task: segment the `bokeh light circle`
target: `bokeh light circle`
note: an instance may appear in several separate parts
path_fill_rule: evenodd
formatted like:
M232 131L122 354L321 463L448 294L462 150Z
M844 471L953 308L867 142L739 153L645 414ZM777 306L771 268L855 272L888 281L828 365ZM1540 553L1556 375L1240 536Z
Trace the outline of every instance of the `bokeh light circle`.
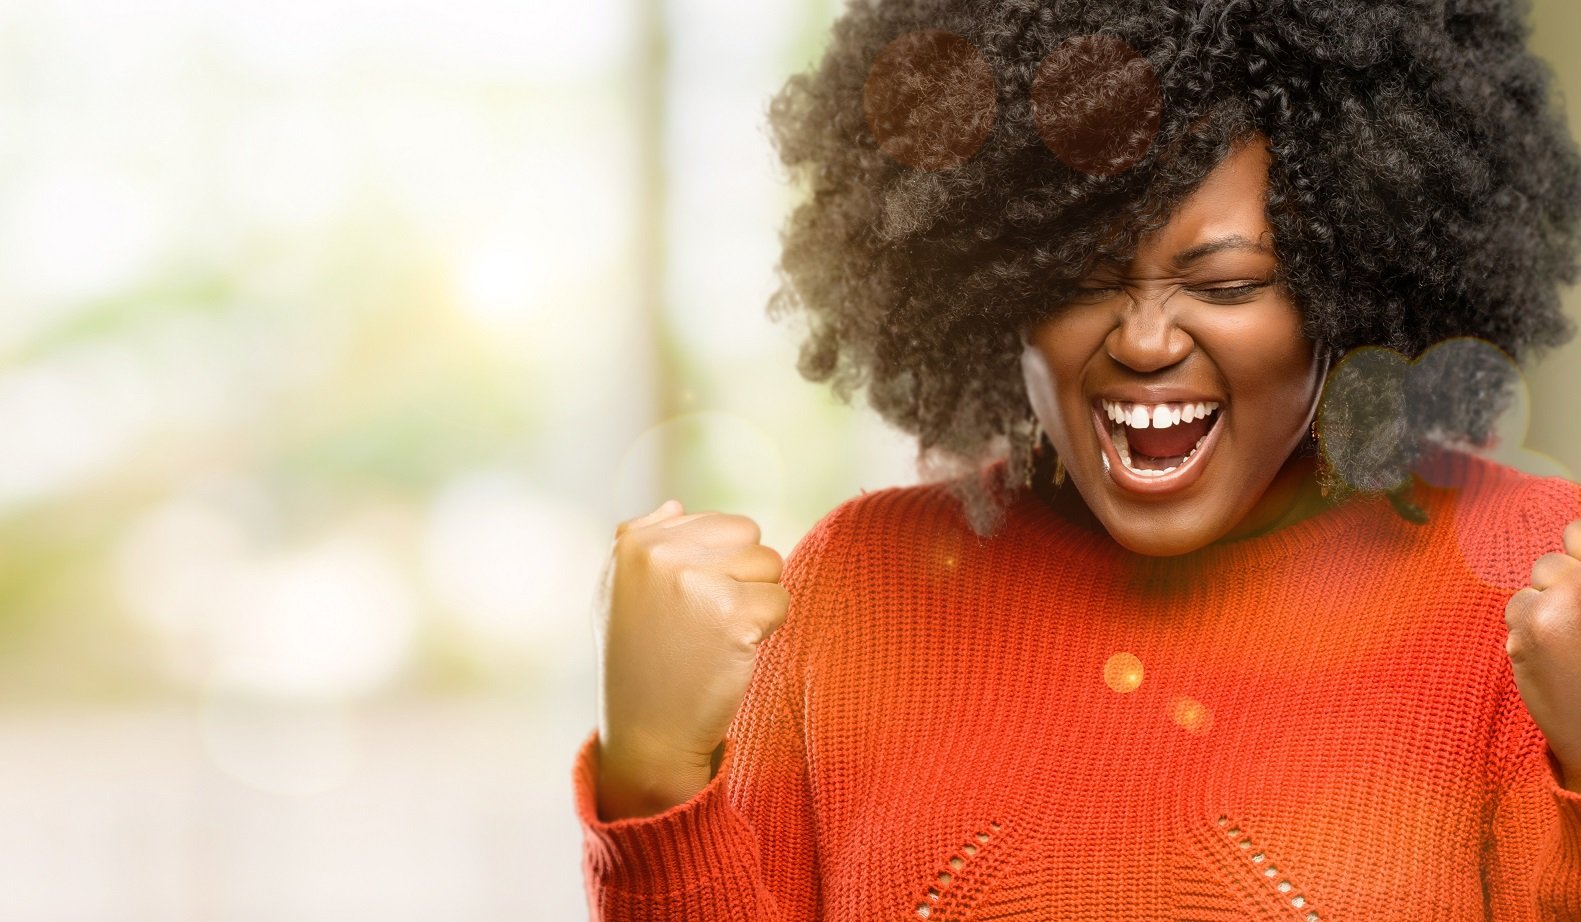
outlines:
M1570 473L1560 461L1525 446L1530 416L1531 393L1517 362L1498 345L1477 337L1453 337L1435 343L1414 359L1383 346L1364 346L1347 353L1330 372L1324 388L1317 429L1325 463L1336 475L1357 490L1387 490L1408 484L1412 473L1430 487L1459 491L1458 465L1441 463L1437 451L1431 450L1406 474L1388 471L1391 479L1383 479L1368 461L1379 449L1374 430L1389 432L1402 415L1417 425L1448 417L1454 408L1450 401L1472 399L1471 394L1507 391L1510 401L1493 424L1487 444L1452 444L1456 448L1535 476L1570 478ZM1448 509L1458 554L1468 571L1486 586L1510 593L1528 584L1531 561L1513 558L1509 536L1488 530L1486 517L1462 506L1463 498L1455 497Z
M754 515L778 513L785 497L785 473L783 453L776 438L753 421L732 412L707 410L675 416L646 430L626 449L615 470L610 492L612 521L622 521L647 513L667 498L679 498L687 512L711 509Z
M270 696L331 697L370 693L390 685L410 661L418 636L418 607L405 573L384 550L350 529L312 545L256 562L233 585L228 610L216 618L213 675L228 686Z
M231 778L254 789L282 796L311 796L339 788L352 779L361 761L361 741L349 704L338 699L271 695L230 686L212 688L204 701L198 724L204 748L214 766Z
M874 60L863 86L863 104L868 126L880 149L892 158L915 169L930 171L956 167L970 159L987 139L997 115L996 90L992 71L976 46L964 38L944 30L926 29L909 32L890 42Z
M1144 671L1142 661L1132 653L1123 651L1110 656L1103 667L1103 680L1110 689L1118 693L1125 694L1135 691L1142 684Z
M507 682L529 667L541 678L555 672L570 680L584 664L562 653L584 639L588 598L597 581L608 541L601 523L583 507L544 491L522 472L501 468L479 468L457 474L434 493L419 543L424 581L450 622L462 631L472 661Z
M1205 734L1212 726L1212 712L1204 705L1195 699L1188 697L1178 697L1171 703L1170 712L1171 720L1178 726L1193 734Z
M1129 170L1147 154L1155 142L1162 115L1162 94L1157 74L1146 59L1118 37L1087 34L1068 39L1041 61L1031 88L1034 123L1043 142L1063 163L1077 171L1096 176L1114 176Z

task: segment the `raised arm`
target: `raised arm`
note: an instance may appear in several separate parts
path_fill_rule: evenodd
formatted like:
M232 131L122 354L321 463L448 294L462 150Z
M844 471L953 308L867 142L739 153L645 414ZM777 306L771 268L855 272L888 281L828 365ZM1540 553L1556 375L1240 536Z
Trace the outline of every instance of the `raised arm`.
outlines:
M1578 922L1581 918L1581 795L1565 790L1543 734L1531 718L1512 681L1500 705L1493 743L1493 809L1484 850L1484 878L1491 918L1497 922Z
M712 747L706 729L694 732L689 757L680 764L653 751L639 756L617 753L624 761L611 773L602 729L590 734L578 752L574 772L575 807L584 831L584 873L592 919L607 922L807 921L820 915L815 829L804 739L805 666L820 630L821 601L814 575L836 513L822 520L791 553L780 581L789 597L782 623L755 647L744 694L736 690L739 709L728 711L716 771L708 763ZM728 668L688 668L680 683L690 686L701 713L732 705ZM648 636L639 643L660 657L667 648L683 662L699 659L673 630ZM614 803L620 816L600 811ZM611 796L611 782L626 789ZM651 696L658 691L638 688L634 692ZM605 667L613 667L606 642Z
M1574 519L1581 506L1576 484L1548 478L1531 484L1521 506L1530 537L1529 550L1535 558L1529 586L1516 592L1505 609L1511 669L1494 728L1492 755L1494 807L1484 863L1490 907L1496 920L1581 921L1581 520Z

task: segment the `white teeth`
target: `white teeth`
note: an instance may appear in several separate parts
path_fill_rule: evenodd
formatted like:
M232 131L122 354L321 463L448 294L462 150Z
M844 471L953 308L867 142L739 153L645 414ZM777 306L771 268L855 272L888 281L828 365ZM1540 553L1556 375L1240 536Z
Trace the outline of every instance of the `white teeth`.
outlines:
M1104 411L1110 420L1137 429L1164 428L1205 418L1218 408L1219 404L1212 401L1176 404L1158 404L1154 405L1132 404L1103 400Z
M1116 420L1115 425L1111 426L1111 440L1122 463L1130 472L1143 477L1155 477L1162 476L1188 464L1207 438L1207 433L1200 437L1190 451L1185 454L1177 464L1161 470L1155 470L1135 467L1132 462L1127 434L1127 423ZM1107 455L1103 459L1107 470Z

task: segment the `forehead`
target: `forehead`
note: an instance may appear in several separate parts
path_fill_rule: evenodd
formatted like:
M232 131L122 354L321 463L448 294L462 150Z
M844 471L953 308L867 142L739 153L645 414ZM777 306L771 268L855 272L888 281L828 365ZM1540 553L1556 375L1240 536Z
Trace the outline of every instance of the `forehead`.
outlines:
M1179 254L1213 241L1235 238L1267 247L1272 256L1272 228L1267 219L1268 168L1272 160L1264 141L1259 137L1238 145L1171 214L1166 225L1140 240L1135 261L1142 263L1173 260ZM1239 248L1234 252L1247 253L1247 249Z

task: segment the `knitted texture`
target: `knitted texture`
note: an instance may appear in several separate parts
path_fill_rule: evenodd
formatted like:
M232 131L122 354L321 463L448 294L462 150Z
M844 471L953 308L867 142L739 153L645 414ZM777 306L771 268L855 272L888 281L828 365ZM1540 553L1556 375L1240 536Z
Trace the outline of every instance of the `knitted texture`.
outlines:
M944 484L866 492L819 521L786 560L791 611L765 644L715 778L692 799L655 816L604 822L596 815L597 732L576 753L572 788L584 835L584 871L592 917L610 922L821 920L1368 920L1581 920L1581 797L1560 787L1548 747L1520 701L1505 652L1504 605L1542 553L1560 550L1563 525L1581 515L1581 493L1567 480L1533 478L1477 458L1447 452L1422 469L1415 497L1432 518L1421 527L1401 520L1383 500L1359 497L1275 532L1168 559L1139 556L1063 517L1031 493L1018 496L994 537L976 537Z

